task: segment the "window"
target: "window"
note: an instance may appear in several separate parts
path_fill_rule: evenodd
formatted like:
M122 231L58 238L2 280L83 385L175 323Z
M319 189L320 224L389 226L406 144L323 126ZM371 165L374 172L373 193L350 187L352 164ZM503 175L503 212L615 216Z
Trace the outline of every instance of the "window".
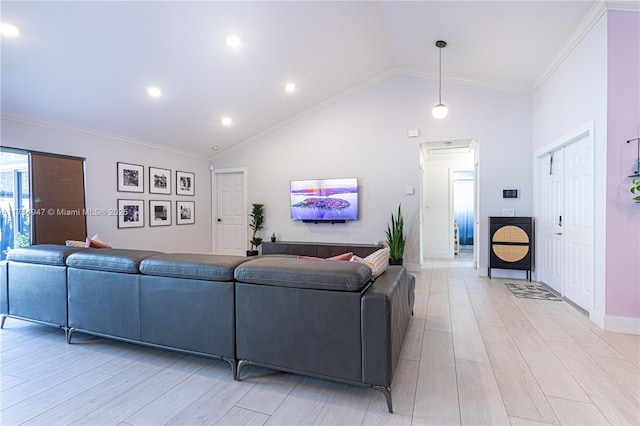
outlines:
M0 260L5 259L8 249L34 244L65 244L65 240L84 240L86 235L85 195L84 180L84 159L45 153L24 151L3 147L0 150L0 205L2 222L0 224L1 242L0 247Z
M31 204L30 200L29 163L28 152L3 148L0 153L0 260L5 259L7 251L12 248L26 246L30 244L31 217L30 216Z

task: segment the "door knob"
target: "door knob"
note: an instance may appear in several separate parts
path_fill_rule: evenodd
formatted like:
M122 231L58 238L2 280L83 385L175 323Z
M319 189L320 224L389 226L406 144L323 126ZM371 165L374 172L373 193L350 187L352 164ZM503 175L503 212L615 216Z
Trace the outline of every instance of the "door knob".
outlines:
M557 232L557 233L554 234L556 235L562 235L562 233L561 232Z
M220 222L223 220L220 218L218 218L217 221Z

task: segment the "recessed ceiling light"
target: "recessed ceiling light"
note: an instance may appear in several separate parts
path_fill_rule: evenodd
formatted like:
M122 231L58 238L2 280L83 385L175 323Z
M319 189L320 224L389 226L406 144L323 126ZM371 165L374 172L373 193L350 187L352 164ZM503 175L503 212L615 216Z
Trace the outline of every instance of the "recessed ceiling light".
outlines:
M236 48L240 46L241 41L239 37L235 35L230 35L226 37L226 43L229 47L234 48Z
M296 89L296 84L292 82L290 82L285 85L285 90L290 93L295 91Z
M146 89L149 96L153 97L157 97L161 96L162 92L161 89L155 86L153 86Z
M7 22L4 22L0 23L0 35L8 37L13 38L18 36L21 32L21 30L15 25Z
M233 122L231 117L225 116L227 117L223 117L221 121L223 125L228 126L232 124L232 122Z
M217 151L221 148L220 147L216 145L217 146L213 146L212 145L211 150L216 151Z

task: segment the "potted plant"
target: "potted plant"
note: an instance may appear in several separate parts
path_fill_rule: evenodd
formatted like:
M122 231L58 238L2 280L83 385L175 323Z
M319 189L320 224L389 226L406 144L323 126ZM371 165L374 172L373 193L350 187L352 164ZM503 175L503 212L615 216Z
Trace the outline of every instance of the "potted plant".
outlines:
M630 191L633 195L637 195L632 199L638 202L640 202L640 178L636 179L635 176L632 181L632 185L630 189Z
M390 258L389 263L393 265L402 265L403 261L403 256L405 244L405 236L403 231L404 223L401 211L401 204L398 207L397 217L392 212L391 217L391 224L388 224L386 232L387 240L387 244L390 250Z
M252 237L250 240L251 250L247 251L247 256L254 256L258 255L258 247L262 242L262 238L256 237L257 232L263 228L264 220L264 204L253 203L252 206L252 210L250 214L251 220L249 226L252 231Z

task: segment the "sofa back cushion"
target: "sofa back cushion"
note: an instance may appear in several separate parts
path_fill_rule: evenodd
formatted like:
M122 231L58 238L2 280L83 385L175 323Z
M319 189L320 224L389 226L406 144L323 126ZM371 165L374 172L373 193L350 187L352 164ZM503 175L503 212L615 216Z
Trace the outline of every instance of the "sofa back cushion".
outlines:
M42 244L40 245L36 245L13 249L8 252L7 260L17 262L43 264L59 266L65 266L65 263L68 256L80 250L84 250L84 248L70 247L64 245L48 244Z
M136 250L124 249L98 249L88 248L72 254L68 257L66 262L68 267L80 269L88 269L101 271L127 273L134 274L139 272L139 266L141 261L147 258L162 253L155 251Z
M234 278L234 269L242 263L248 260L246 257L220 255L185 253L174 253L170 254L161 254L150 257L143 260L140 265L140 272L146 275L214 281L232 281Z
M266 256L245 262L237 267L234 274L237 281L247 283L287 287L341 291L361 291L368 283L372 277L371 269L365 265L351 262L331 262L283 257Z

